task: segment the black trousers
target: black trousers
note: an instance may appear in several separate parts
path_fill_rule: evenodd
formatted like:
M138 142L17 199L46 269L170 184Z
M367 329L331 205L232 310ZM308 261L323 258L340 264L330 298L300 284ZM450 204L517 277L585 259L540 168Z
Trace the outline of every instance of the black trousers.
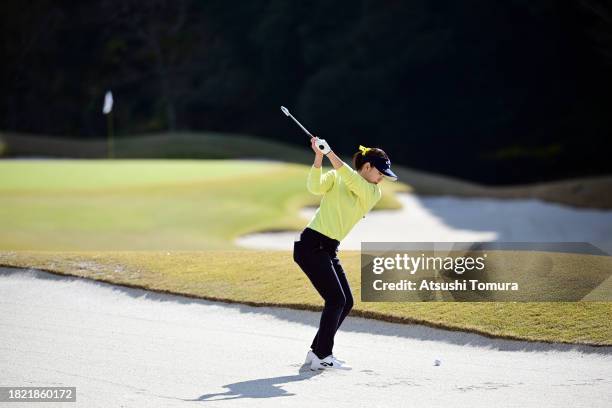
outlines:
M306 228L300 235L300 240L294 243L293 259L300 266L324 301L324 307L321 316L319 328L312 342L311 349L320 359L332 354L335 334L353 306L353 297L344 271L337 256L339 241L330 238L310 228Z

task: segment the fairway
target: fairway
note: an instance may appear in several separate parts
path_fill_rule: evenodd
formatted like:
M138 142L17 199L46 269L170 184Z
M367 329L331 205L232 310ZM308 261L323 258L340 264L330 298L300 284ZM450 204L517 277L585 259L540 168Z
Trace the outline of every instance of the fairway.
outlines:
M150 187L168 185L176 185L229 179L249 175L262 175L282 170L283 164L270 162L209 160L205 161L191 160L118 160L114 161L100 160L24 160L20 161L0 161L0 191L2 195L13 193L38 191L42 192L55 191L97 191L109 189Z
M318 197L309 194L305 187L309 166L266 161L240 160L29 160L27 161L0 161L0 248L8 250L172 250L235 249L234 239L243 234L269 230L300 230L307 221L300 218L298 212L300 207L318 204ZM397 208L399 204L390 193L407 186L386 184L386 193L377 208Z

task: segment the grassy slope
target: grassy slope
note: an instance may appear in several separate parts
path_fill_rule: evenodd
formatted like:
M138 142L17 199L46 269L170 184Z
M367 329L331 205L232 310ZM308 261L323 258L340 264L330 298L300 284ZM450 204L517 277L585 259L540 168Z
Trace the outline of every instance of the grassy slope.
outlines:
M0 265L31 267L96 279L113 283L197 297L258 305L278 305L319 311L322 302L304 275L293 262L289 251L199 251L195 252L173 251L118 252L52 252L0 252ZM442 303L422 302L409 303L361 302L359 269L360 255L357 251L347 251L340 254L352 288L356 303L352 314L397 322L415 322L437 327L475 332L486 335L506 338L599 345L612 345L612 321L608 318L612 312L612 302L538 303L491 302L487 303L446 302Z
M131 137L119 137L114 140L114 158L162 158L175 159L179 158L202 159L231 159L242 158L271 159L304 164L311 162L312 157L305 139L304 149L277 142L245 135L208 132L197 133L185 132L148 134ZM107 144L105 140L91 140L43 137L35 135L7 133L0 133L0 138L5 140L5 156L25 157L30 156L77 158L105 158L107 154Z
M571 179L551 182L499 187L487 186L461 180L397 166L395 170L401 180L409 184L415 193L422 195L447 195L461 197L474 197L508 199L537 199L550 202L586 208L612 209L612 176Z
M184 133L143 135L138 137L120 138L116 140L116 156L124 158L194 158L211 159L246 158L272 158L289 162L307 164L312 158L307 148L302 149L280 143L242 135L221 134L208 132L200 133ZM491 187L395 165L395 170L403 181L411 186L417 194L430 195L448 195L470 197L513 198L531 198L575 206L608 209L612 208L612 176L586 178L504 187ZM32 135L6 133L0 133L0 155L17 156L41 156L99 158L106 155L106 142L102 140L91 141L49 138Z

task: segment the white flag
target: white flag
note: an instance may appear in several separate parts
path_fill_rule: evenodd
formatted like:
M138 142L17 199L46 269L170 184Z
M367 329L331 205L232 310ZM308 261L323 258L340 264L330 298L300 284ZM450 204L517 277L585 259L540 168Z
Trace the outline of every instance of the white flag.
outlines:
M104 115L105 114L109 114L112 110L113 106L113 98L112 93L111 91L107 91L105 95L103 110Z

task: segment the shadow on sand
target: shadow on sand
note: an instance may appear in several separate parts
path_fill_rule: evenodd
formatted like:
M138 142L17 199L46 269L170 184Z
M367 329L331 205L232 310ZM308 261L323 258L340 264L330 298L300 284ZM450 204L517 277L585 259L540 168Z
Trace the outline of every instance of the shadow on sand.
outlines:
M215 401L245 398L269 398L294 396L295 394L285 391L282 386L291 382L306 381L322 373L312 371L304 364L300 369L298 374L244 381L224 385L222 386L228 390L225 392L204 394L195 399L186 399L183 401Z

